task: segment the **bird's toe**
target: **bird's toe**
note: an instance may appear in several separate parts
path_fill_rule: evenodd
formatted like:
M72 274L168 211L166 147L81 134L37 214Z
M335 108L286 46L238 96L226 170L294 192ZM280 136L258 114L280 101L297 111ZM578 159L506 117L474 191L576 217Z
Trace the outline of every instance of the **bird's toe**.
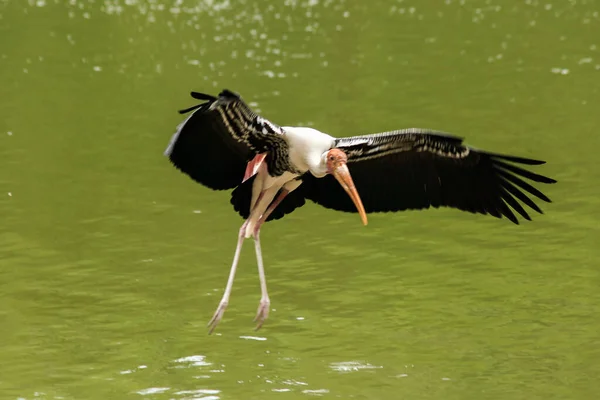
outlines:
M209 328L209 334L211 334L219 323L220 322L227 307L228 303L227 301L221 301L218 307L213 316L207 325Z
M256 316L254 320L257 323L256 330L260 329L268 317L270 305L270 301L268 297L264 298L262 298L259 304Z

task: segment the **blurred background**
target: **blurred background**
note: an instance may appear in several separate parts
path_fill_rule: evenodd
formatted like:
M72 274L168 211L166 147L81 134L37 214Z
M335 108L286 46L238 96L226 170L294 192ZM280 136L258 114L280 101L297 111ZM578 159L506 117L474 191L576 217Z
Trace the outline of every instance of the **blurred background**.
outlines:
M597 127L600 122L600 2L593 0L548 1L534 0L307 0L0 0L0 399L299 399L312 397L366 399L591 399L600 391L600 272L600 201ZM228 192L214 192L195 183L172 167L162 154L181 117L176 111L195 104L189 90L215 94L225 87L237 91L264 116L279 124L311 126L338 137L412 127L434 128L462 136L475 147L549 161L534 171L556 178L560 183L542 188L554 202L541 205L546 213L518 226L503 220L446 209L371 216L369 226L363 228L357 215L334 212L310 203L261 231L272 311L263 329L256 332L252 322L260 296L253 245L245 245L229 308L215 335L207 336L206 325L222 296L241 219L230 207Z

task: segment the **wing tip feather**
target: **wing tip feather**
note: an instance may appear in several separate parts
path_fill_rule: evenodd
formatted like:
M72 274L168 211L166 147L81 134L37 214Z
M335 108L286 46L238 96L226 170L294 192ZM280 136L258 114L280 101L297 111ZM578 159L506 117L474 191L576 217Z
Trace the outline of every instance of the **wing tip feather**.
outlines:
M487 152L482 152L493 158L503 160L509 161L521 164L530 165L542 165L547 163L546 161L524 157L515 156L504 154L495 153Z
M192 98L199 100L213 101L217 99L217 98L209 94L193 91L191 91L190 94Z
M223 89L219 94L219 98L223 97L224 98L229 99L233 99L240 100L241 98L240 94L236 92L232 91L228 89Z

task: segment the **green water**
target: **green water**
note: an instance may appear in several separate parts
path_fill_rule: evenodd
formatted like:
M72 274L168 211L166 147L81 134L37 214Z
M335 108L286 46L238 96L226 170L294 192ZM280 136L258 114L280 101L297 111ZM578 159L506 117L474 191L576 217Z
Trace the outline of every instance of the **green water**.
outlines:
M596 1L406 0L402 1L80 0L1 0L0 9L0 399L298 399L315 397L369 399L593 399L600 390L600 169L598 162L600 111L600 3ZM546 213L518 226L492 218L442 210L370 216L368 228L361 225L357 215L339 213L309 204L280 221L267 224L261 234L273 311L262 330L254 332L252 322L260 295L252 244L246 244L229 308L215 335L207 336L206 327L224 288L241 219L231 210L228 193L209 191L175 170L161 154L181 117L175 111L193 104L189 90L216 92L223 88L235 89L267 117L280 124L313 126L332 135L345 136L416 126L445 130L465 137L474 146L549 161L536 171L557 179L559 184L542 188L555 202L542 205Z

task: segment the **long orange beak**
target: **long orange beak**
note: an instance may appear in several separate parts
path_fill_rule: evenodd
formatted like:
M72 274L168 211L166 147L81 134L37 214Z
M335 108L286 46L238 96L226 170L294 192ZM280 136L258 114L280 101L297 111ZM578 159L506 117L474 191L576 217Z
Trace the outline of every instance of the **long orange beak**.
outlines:
M359 195L356 189L347 166L344 162L338 166L338 167L334 169L332 174L335 177L346 192L349 195L357 209L362 221L364 225L368 225L367 216L363 205Z

